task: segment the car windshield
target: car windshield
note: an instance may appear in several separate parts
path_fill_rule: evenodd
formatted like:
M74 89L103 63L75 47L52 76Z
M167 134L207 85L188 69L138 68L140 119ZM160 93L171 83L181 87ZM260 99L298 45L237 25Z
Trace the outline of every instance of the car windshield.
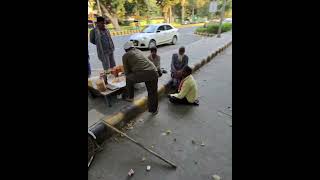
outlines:
M147 26L144 30L143 28L142 33L154 33L156 29L156 26L150 25L151 26Z

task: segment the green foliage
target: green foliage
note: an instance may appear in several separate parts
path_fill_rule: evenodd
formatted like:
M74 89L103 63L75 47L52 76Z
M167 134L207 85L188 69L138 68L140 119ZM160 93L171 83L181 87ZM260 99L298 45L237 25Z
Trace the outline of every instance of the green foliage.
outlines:
M181 1L179 0L156 0L156 4L161 6L162 7L168 6L172 6L177 4Z
M231 30L232 28L232 23L224 23L222 26L222 32L226 32Z
M214 23L210 24L207 24L209 25L205 28L206 27L200 27L196 29L196 32L203 32L212 34L216 34L218 33L219 25L218 23ZM232 23L223 23L221 29L222 34L224 32L230 31L232 28Z
M226 0L225 12L229 12L232 11L232 0ZM218 0L218 10L220 10L222 8L224 1L225 0ZM220 11L217 11L215 14L218 15L220 14Z
M196 29L196 32L202 33L207 32L207 28L201 27L200 27Z
M210 24L209 26L208 24L207 31L209 33L217 34L218 33L219 25L220 24Z
M118 1L110 0L99 0L100 4L106 7L109 13L112 14L116 14L119 18L123 18L125 15L126 10L125 9L124 5L126 1L127 0L116 0Z
M126 16L136 16L134 15L141 16L148 16L153 17L151 16L156 16L160 15L160 7L156 5L156 0L129 0L125 2L124 6L126 10Z

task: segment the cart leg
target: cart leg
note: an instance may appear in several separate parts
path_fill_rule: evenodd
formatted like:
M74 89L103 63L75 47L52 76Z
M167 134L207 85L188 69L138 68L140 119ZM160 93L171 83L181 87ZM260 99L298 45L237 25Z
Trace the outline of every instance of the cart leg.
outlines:
M110 107L112 107L111 102L111 97L109 96L104 96L105 98L106 104Z

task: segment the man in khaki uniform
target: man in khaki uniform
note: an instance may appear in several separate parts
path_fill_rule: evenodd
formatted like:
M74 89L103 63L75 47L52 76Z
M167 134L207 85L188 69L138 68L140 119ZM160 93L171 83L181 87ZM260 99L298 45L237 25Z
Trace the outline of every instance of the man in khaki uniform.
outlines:
M152 114L157 114L158 110L158 96L157 92L158 88L158 74L157 69L153 63L144 56L140 50L134 48L133 43L130 41L124 45L125 53L122 58L124 70L126 77L126 83L128 94L127 100L132 102L134 97L134 84L137 83L145 82L148 93L148 104L149 112L154 113Z

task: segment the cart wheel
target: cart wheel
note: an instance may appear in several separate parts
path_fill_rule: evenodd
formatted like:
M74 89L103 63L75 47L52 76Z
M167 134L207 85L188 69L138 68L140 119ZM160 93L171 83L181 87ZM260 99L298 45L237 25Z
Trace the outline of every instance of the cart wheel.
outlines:
M89 135L88 136L88 163L90 162L95 154L96 150L97 146L96 148L96 143L95 143L93 138Z

